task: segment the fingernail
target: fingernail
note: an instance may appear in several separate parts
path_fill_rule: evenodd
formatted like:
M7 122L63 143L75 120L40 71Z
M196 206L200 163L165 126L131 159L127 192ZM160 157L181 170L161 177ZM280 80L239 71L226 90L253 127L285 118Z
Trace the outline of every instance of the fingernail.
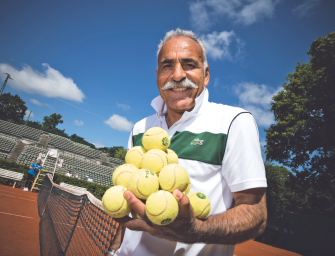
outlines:
M183 193L177 189L176 188L175 193L176 197L179 199L181 199L183 197Z
M127 200L130 199L130 194L127 190L125 193L124 191L124 195Z

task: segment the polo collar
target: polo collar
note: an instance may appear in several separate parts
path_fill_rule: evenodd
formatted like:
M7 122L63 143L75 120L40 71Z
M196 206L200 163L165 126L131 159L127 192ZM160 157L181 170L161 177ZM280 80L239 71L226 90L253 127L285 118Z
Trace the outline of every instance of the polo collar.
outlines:
M207 89L206 86L204 90L195 100L195 106L191 112L187 111L182 115L185 116L194 116L200 114L204 111L206 106L208 102L209 94ZM165 103L161 96L160 95L158 96L152 100L151 105L155 110L157 112L157 116L165 116L167 111L167 108Z

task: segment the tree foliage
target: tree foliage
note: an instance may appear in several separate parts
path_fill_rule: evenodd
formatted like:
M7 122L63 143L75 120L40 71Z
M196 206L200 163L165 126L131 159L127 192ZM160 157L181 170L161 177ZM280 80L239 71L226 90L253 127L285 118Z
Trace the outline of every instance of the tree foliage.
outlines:
M307 53L311 55L309 63L300 63L299 61L294 73L288 74L287 78L287 82L282 85L284 89L274 96L271 102L271 110L274 114L276 123L271 125L266 131L266 156L268 161L276 161L289 167L294 171L299 173L299 177L306 179L310 182L318 180L322 183L335 178L335 77L335 31L323 38L319 38L312 43L311 48Z
M10 120L15 123L19 123L23 121L27 108L24 101L17 95L14 96L9 93L5 93L0 96L0 117L1 119L10 121Z
M114 157L119 159L125 161L125 157L127 152L127 150L122 147L119 147L119 148L115 153Z

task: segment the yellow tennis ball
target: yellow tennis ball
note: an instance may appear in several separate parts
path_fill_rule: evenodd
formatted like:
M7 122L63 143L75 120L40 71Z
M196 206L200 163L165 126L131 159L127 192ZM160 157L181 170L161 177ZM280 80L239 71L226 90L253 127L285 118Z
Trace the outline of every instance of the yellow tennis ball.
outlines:
M176 200L173 195L169 192L161 190L159 190L159 191L150 195L146 202L146 206L145 208L147 217L155 224L160 225L165 225L169 224L174 221L178 214L179 209L178 204Z
M166 166L161 170L161 171L159 175L159 183L162 190L165 190L173 193L174 189L178 189L182 192L186 190L190 182L189 176L185 168L180 165L176 164L171 164Z
M143 155L147 152L143 147L140 146L136 146L132 148L127 152L125 159L126 164L131 164L137 167L137 168L141 168L141 163Z
M152 127L145 132L142 139L142 143L145 149L147 150L156 149L165 150L169 147L170 143L170 139L168 133L163 129L159 127Z
M112 181L115 187L116 186L121 185L127 188L128 186L128 182L130 177L134 171L138 170L138 168L131 164L124 164L119 166L113 171Z
M189 183L186 189L183 193L186 195L190 192L191 187L191 183Z
M167 155L169 162L169 164L178 164L178 157L176 153L172 150L170 149L165 150L167 151Z
M126 199L124 198L123 194L127 189L123 186L115 186L110 188L105 192L105 193L102 199L102 206L105 212L110 216L116 218L120 218L125 216L129 214L131 210L131 208L128 203Z
M137 198L144 199L146 199L153 193L159 190L159 184L157 175L153 172L147 169L140 169L138 170L133 172L128 182L128 190L130 190L134 193Z
M162 168L168 165L168 159L166 154L164 151L157 149L152 149L145 153L142 159L141 166L141 168L150 170L157 174L161 171Z
M203 219L207 217L210 212L211 208L210 201L208 197L204 194L200 192L193 192L187 195L189 199L193 209L195 217L201 219Z

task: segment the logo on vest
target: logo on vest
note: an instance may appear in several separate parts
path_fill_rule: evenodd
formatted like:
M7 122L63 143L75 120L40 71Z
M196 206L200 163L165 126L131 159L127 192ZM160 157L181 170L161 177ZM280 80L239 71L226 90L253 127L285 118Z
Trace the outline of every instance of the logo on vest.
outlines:
M191 143L191 145L203 145L203 141L205 140L199 140L201 139L198 138L194 139Z

